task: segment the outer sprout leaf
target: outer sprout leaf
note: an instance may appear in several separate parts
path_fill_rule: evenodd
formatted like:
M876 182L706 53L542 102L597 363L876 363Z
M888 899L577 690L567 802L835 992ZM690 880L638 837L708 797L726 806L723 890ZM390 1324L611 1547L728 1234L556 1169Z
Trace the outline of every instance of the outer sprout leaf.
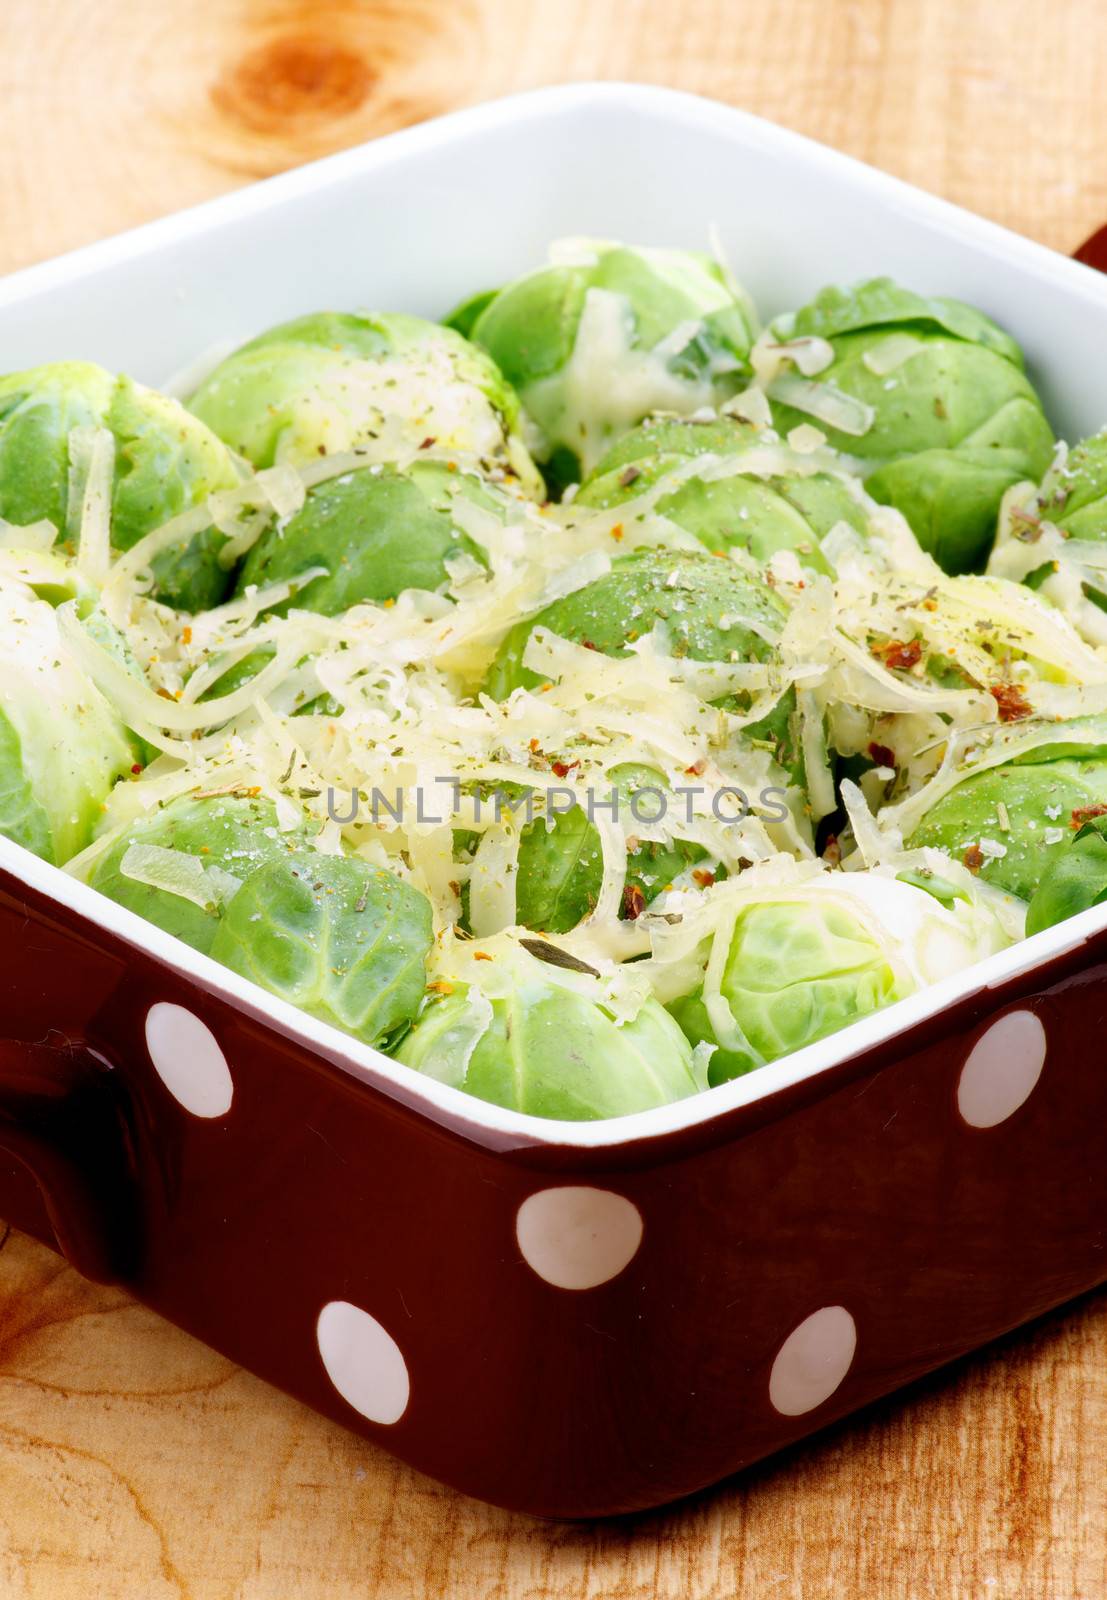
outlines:
M391 1042L413 1019L424 994L426 959L432 944L432 910L427 898L393 874L356 859L315 855L270 862L249 876L221 919L211 946L212 957L319 1018L377 1047Z
M199 906L191 899L128 876L122 866L132 844L151 845L196 856L209 868L213 867L243 882L262 864L309 851L306 831L279 832L275 807L265 800L235 795L200 798L187 795L129 826L95 865L89 880L93 887L203 952L209 951L224 910L223 898L214 892L209 906Z
M1028 936L1063 921L1107 900L1107 840L1101 822L1083 826L1065 850L1049 862L1031 899L1027 910L1026 931Z
M440 590L448 580L447 563L464 554L483 564L483 553L455 524L452 512L453 496L502 516L503 496L468 472L451 472L442 462L423 461L402 472L390 467L365 468L311 489L302 508L286 525L274 524L250 551L240 572L236 591L243 594L250 585L263 586L321 566L328 575L314 578L276 609L281 614L294 607L334 615L361 603L394 600L404 589Z
M63 864L88 844L112 786L134 763L135 754L119 716L61 641L55 609L18 586L0 589L0 831L54 864Z

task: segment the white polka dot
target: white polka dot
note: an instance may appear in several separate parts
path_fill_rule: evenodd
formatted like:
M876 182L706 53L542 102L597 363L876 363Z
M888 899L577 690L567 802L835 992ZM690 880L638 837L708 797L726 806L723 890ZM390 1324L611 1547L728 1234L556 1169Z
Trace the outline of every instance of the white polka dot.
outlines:
M1046 1056L1046 1036L1041 1020L1030 1010L1017 1010L1004 1015L977 1040L962 1069L957 1092L958 1110L967 1124L979 1128L990 1128L1006 1120L1026 1101L1038 1082Z
M829 1306L818 1310L798 1325L783 1343L774 1361L769 1382L770 1401L782 1415L795 1416L810 1412L827 1400L839 1387L851 1367L857 1344L856 1324L850 1313L843 1306Z
M190 1011L175 1004L159 1001L148 1013L145 1030L147 1046L153 1065L166 1087L184 1108L197 1117L214 1118L226 1116L232 1104L234 1085L224 1054L210 1029Z
M406 1410L410 1394L410 1382L406 1363L397 1343L378 1321L366 1311L346 1301L333 1301L324 1306L317 1321L317 1343L324 1366L334 1387L347 1403L370 1421L388 1426L398 1422Z
M608 1281L624 1270L638 1250L643 1234L642 1218L636 1206L620 1194L592 1187L562 1186L543 1190L529 1196L518 1209L515 1234L523 1257L540 1278L558 1287L573 1290L590 1289Z

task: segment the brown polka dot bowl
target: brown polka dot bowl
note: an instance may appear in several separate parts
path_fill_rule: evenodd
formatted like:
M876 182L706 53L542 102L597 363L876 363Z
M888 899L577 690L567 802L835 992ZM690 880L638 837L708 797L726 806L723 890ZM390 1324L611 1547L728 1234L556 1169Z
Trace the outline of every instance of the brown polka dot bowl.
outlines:
M448 1483L502 1505L560 1517L611 1514L660 1503L714 1482L1107 1278L1107 1074L1098 1055L1107 1034L1107 908L1087 913L751 1076L681 1104L607 1123L546 1123L484 1105L415 1074L272 998L12 845L0 840L0 1216L60 1249L85 1274L122 1281L149 1305L256 1373ZM308 309L368 304L432 314L537 260L551 236L572 233L701 246L711 225L765 313L802 301L818 284L884 272L980 303L1021 337L1057 424L1073 438L1107 421L1107 289L1097 274L810 143L731 110L660 90L589 86L540 92L404 132L0 283L0 328L7 367L81 356L159 383L202 351Z

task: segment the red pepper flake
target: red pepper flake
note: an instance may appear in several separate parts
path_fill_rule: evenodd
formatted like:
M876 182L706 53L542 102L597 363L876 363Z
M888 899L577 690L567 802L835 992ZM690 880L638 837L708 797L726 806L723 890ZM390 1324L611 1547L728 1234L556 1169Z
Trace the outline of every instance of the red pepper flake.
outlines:
M592 641L588 639L584 639L580 641L582 647L595 652L599 647Z
M144 767L139 763L133 763L130 769L131 773L136 776L142 773Z
M191 626L187 626L182 629L181 636L181 641L184 645L188 645L192 642L193 632Z
M622 522L613 525L610 531L612 538L617 542L621 541L624 536L624 530Z
M419 447L422 451L433 447L437 442L435 436L428 436L423 439Z
M870 644L870 653L890 669L907 671L916 665L922 657L922 642L916 638L909 641L889 640Z
M894 768L896 764L895 753L887 746L871 741L868 747L868 754L877 766Z
M427 990L431 992L446 996L454 993L454 985L447 980L443 979L438 979L427 984Z
M962 860L966 868L975 874L980 872L985 862L985 857L978 844L974 844L965 851Z
M479 961L492 961L493 957L491 954L480 951L473 951L473 959Z
M694 869L692 873L693 880L702 888L710 888L716 881L714 873L706 869Z
M685 775L700 776L705 772L707 766L707 762L705 758L701 758L693 764L684 769Z
M645 896L641 888L634 884L627 884L624 889L622 900L622 917L626 920L636 920L644 911L646 904Z
M823 859L831 866L838 866L841 861L842 852L838 837L834 834L828 834L822 854Z
M1006 723L1025 719L1033 714L1033 708L1017 685L1009 683L1003 683L990 686L989 692L997 703L1000 721Z
M563 779L575 768L580 766L580 759L567 763L555 760L551 764L552 770L557 777Z
M1089 805L1071 809L1071 828L1078 829L1091 819L1107 814L1107 804L1101 803L1094 803Z
M540 752L541 747L540 742L537 737L532 737L529 742L529 749L532 754L536 754Z

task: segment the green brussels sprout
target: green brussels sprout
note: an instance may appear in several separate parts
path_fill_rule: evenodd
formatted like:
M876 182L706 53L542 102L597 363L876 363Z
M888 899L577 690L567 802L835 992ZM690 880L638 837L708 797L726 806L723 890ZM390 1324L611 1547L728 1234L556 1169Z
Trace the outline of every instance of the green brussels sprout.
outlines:
M1055 527L1067 538L1090 544L1107 543L1107 428L1079 443L1047 471L1027 514ZM1107 574L1085 566L1083 593L1102 609L1107 609ZM1023 582L1038 590L1054 571L1053 561L1049 561L1030 572ZM1032 519L1022 527L1028 534L1034 528Z
M727 1014L727 1033L720 1039L702 988L671 1003L669 1010L691 1043L716 1045L709 1064L709 1082L715 1086L808 1045L910 993L913 986L891 961L885 948L849 905L829 894L812 893L803 900L760 901L738 910L719 986Z
M1046 748L966 777L932 806L906 841L908 847L934 846L972 867L987 882L1023 900L1030 900L1046 871L1061 853L1064 842L1086 814L1107 805L1107 744L1099 754L1067 755L1064 746Z
M109 619L97 601L84 594L70 607L80 622L82 630L104 652L115 660L138 683L144 682L143 673L128 638ZM133 750L132 764L144 766L155 760L161 752L127 726L126 730Z
M520 926L549 933L566 933L591 912L598 900L603 878L602 837L582 806L524 822L520 833L516 875L516 920ZM702 845L678 839L670 842L642 841L629 853L622 914L633 918L675 879L708 856ZM644 765L623 764L612 769L609 781L625 820L632 797L666 787L663 775ZM464 853L475 851L480 834L461 832L457 842ZM650 817L657 804L656 794L648 794L640 801L642 817ZM503 786L513 804L525 793L519 786ZM467 922L468 884L462 896ZM725 877L725 869L718 867L712 877Z
M70 432L77 427L105 428L113 434L116 446L111 514L111 536L114 549L126 552L148 533L203 502L211 493L235 487L242 480L233 458L221 440L176 401L90 363L64 361L0 377L0 516L20 526L47 518L65 535L69 518L70 470ZM207 609L223 600L232 580L217 559L225 537L213 528L194 536L181 550L164 551L153 563L158 599L188 611Z
M921 297L883 278L849 289L825 288L810 305L773 323L779 337L828 339L834 359L810 381L788 373L769 384L775 424L783 432L814 416L832 446L859 459L869 494L903 513L923 547L951 574L981 570L991 548L1001 496L1018 480L1040 480L1051 459L1054 440L1039 399L1023 371L1021 353L1011 338L980 312L955 300Z
M46 602L16 587L0 587L0 825L0 833L53 864L61 865L88 845L112 787L135 763L135 754L120 717L74 659L59 636L56 611Z
M780 550L793 550L804 564L821 573L830 570L819 543L836 524L845 522L864 538L868 530L865 509L845 478L824 472L766 477L737 471L714 479L696 476L685 478L655 500L653 510L693 536L712 551L743 549L762 565ZM758 437L748 425L727 419L708 421L662 419L644 424L622 440L602 459L577 496L574 505L607 509L631 500L662 482L666 475L698 455L738 457L756 447Z
M1104 817L1100 817L1081 826L1063 850L1051 857L1029 902L1026 919L1026 936L1042 931L1107 900L1107 840Z
M396 1053L399 1060L410 1067L492 1103L541 1117L569 1120L592 1120L628 1114L688 1097L704 1087L691 1048L676 1024L657 1001L648 999L632 1019L620 1023L603 1001L598 983L595 997L546 978L543 963L515 949L511 952L509 992L486 994L471 984L450 985L451 992L431 999ZM509 959L498 954L490 969Z
M451 471L445 462L424 460L402 470L385 465L362 468L318 485L307 494L303 507L283 525L273 524L248 553L239 573L236 592L290 578L313 567L327 567L327 575L314 578L272 611L282 615L293 607L332 616L362 603L394 600L404 589L439 590L449 581L448 563L464 555L484 565L483 551L458 527L452 511L455 499L503 518L506 496L471 472Z
M215 369L193 394L188 405L211 429L259 469L283 462L294 465L373 443L383 460L389 428L397 449L415 450L428 441L514 474L528 494L541 496L542 483L519 434L519 399L489 357L452 330L406 314L370 315L319 312L276 326L239 348Z
M389 1047L411 1023L424 997L426 960L433 943L431 904L426 897L392 873L354 858L312 854L270 859L251 873L230 900L216 928L210 949L212 957L271 992L373 1046Z
M1041 517L1073 538L1096 542L1103 541L1107 535L1107 428L1075 445L1045 476L1037 495L1036 508Z
M92 887L204 953L209 952L225 911L241 885L256 869L273 862L307 858L313 867L318 856L311 852L307 826L281 833L273 804L264 799L232 794L219 796L183 796L130 824L95 863L87 879Z
M673 654L701 661L770 660L774 649L768 640L780 634L788 617L786 607L769 586L744 566L696 551L645 548L616 559L608 572L510 629L490 670L485 689L495 700L503 700L517 687L535 688L542 680L522 664L526 646L536 627L614 657L626 657L631 643L661 624L668 630Z
M516 881L516 916L521 925L551 933L567 932L591 912L598 900L603 878L603 850L599 832L579 805L548 820L537 818L525 826L520 837ZM676 839L670 842L641 841L628 854L622 913L634 917L675 879L706 858L707 852L697 843ZM610 771L611 786L625 804L644 791L666 788L664 776L646 766L625 763ZM643 815L650 815L656 795L642 801Z
M536 453L552 483L562 487L590 472L610 443L656 409L686 414L729 397L746 383L753 332L752 311L722 265L700 253L627 247L602 241L571 241L569 253L492 294L468 300L447 320L488 351L517 391L542 437Z
M629 655L628 645L660 623L667 628L673 654L701 661L770 661L788 615L783 601L755 574L737 563L692 550L640 549L614 561L608 573L550 605L534 617L515 625L507 634L488 673L484 692L501 701L519 687L534 689L542 680L522 664L527 642L536 626L614 657ZM746 730L751 737L773 740L779 765L798 775L802 768L794 721L795 694L789 688L768 717Z

